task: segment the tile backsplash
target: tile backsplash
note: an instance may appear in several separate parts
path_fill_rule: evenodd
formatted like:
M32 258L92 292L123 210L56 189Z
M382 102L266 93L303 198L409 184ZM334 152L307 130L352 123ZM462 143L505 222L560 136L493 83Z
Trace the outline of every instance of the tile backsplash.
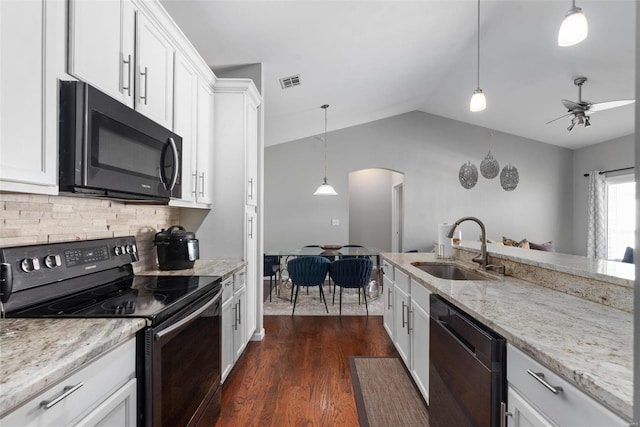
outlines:
M81 197L36 195L28 194L0 193L0 246L9 246L114 237L131 235L135 236L139 250L140 260L133 265L136 272L156 267L156 253L153 244L154 235L162 229L180 223L180 209L163 205L127 203L111 200Z

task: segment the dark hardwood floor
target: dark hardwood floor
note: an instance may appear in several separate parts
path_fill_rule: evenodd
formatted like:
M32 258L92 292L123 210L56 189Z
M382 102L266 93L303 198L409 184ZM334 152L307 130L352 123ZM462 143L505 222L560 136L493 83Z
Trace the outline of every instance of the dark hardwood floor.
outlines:
M326 316L264 316L264 324L266 335L262 342L250 342L223 385L222 394L222 413L216 426L358 426L358 421L349 366L349 356L356 355L397 356L396 351L383 326L382 317L345 316L341 318ZM380 372L380 379L384 382L384 373Z

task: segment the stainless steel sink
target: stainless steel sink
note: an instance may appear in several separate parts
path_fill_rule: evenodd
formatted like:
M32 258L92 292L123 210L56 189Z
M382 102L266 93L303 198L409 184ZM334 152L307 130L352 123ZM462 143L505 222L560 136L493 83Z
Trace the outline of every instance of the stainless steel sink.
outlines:
M435 277L450 280L488 280L488 278L481 274L452 264L424 262L413 262L412 265Z

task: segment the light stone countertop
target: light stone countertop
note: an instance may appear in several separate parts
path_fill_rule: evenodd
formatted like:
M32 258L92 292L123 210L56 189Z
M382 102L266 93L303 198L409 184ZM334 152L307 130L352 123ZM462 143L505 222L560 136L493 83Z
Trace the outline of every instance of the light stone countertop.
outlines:
M146 326L146 319L0 319L0 417L66 377L115 346L135 336L136 332Z
M169 276L173 275L184 276L221 276L221 280L224 280L231 275L239 271L246 265L245 261L238 259L200 259L195 261L193 268L180 270L161 270L157 269L153 270L147 270L136 272L137 275L165 275Z
M551 369L592 397L626 419L632 419L633 405L633 314L583 299L518 279L496 276L496 280L474 281L454 281L435 278L410 264L417 261L440 261L431 253L382 253L382 257L430 291L442 296L503 336L512 344Z
M489 243L487 247L487 251L502 258L529 265L550 269L591 279L595 279L633 288L635 277L635 264L604 260L590 259L582 256L537 250L526 249ZM460 247L480 251L480 242L470 241L460 241Z

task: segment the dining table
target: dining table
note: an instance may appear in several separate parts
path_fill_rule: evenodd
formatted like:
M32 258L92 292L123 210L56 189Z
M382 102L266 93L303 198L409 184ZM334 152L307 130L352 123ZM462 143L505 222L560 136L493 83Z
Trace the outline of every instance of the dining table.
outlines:
M320 256L327 257L332 260L343 259L347 257L368 257L374 260L375 269L371 277L376 277L376 281L375 286L369 286L367 297L371 299L378 298L382 293L382 271L380 263L380 255L383 251L378 248L370 246L319 245L321 246L310 246L287 248L274 248L265 251L265 255L278 257L278 261L280 266L280 276L276 286L276 296L282 298L280 294L281 289L285 288L289 289L291 282L288 277L287 266L287 262L290 258L304 256Z

